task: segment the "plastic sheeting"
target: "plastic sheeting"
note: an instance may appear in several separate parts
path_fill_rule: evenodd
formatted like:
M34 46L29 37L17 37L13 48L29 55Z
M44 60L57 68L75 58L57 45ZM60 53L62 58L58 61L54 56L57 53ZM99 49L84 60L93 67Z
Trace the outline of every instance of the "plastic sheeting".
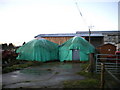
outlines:
M72 61L72 55L73 49L78 50L79 48L79 53L80 59L78 60L83 61L88 61L89 59L89 54L91 53L95 53L95 49L93 45L91 45L88 41L81 37L76 36L70 39L64 43L59 47L59 57L60 61L64 61L64 60L68 61Z
M30 41L19 48L18 48L16 52L20 54L18 55L17 59L22 60L37 61L46 62L44 61L57 60L58 58L58 44L54 43L42 38L38 39L35 39Z

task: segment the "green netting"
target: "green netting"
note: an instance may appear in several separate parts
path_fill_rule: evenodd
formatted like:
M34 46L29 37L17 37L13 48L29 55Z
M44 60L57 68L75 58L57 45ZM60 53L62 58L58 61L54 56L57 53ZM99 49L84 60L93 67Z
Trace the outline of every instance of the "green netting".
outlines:
M22 60L37 61L42 61L43 62L53 60L57 60L58 58L58 44L51 42L45 39L41 38L42 39L35 39L30 41L19 48L18 48L16 52L20 54L18 55L17 59Z
M88 61L89 59L89 54L91 53L95 53L95 48L92 46L94 45L92 45L86 40L84 38L75 36L76 37L74 37L70 39L64 43L59 47L59 57L60 61L65 61L63 60L71 61L72 59L72 50L74 49L78 49L81 51L79 53L80 57L80 61Z

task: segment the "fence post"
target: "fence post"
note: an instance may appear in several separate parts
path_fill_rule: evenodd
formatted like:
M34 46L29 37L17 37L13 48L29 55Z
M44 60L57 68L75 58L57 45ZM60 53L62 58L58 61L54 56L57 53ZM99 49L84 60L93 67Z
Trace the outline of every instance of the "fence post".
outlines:
M94 62L93 53L92 53L89 55L90 59L90 63L89 72L93 73L94 69Z
M90 55L89 53L89 64L87 68L84 70L87 72L91 72L93 75L94 69L94 57L92 56L94 56L92 52Z
M102 62L101 64L101 83L100 88L104 88L105 80L104 78L105 66Z

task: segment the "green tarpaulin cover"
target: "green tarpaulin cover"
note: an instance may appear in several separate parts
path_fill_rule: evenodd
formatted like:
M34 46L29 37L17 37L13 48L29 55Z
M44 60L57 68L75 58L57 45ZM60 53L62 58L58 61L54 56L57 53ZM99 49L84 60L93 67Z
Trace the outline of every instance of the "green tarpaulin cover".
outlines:
M16 52L20 54L18 55L17 59L22 60L37 61L46 62L44 61L57 60L58 58L58 44L54 43L42 38L38 39L35 39L30 41L19 48L18 48Z
M89 54L91 53L95 53L95 49L93 45L91 45L88 41L81 37L76 36L70 39L64 43L59 47L59 57L60 61L64 61L64 60L68 61L72 61L72 54L73 50L79 50L79 53L80 59L78 60L83 61L88 61L89 59Z

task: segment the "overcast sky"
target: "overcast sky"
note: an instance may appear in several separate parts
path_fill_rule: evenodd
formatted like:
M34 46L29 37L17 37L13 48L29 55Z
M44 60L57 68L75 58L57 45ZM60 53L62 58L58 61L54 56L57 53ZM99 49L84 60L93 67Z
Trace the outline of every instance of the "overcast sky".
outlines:
M76 33L76 31L87 31L89 26L91 25L94 26L91 30L92 31L111 30L118 30L118 1L120 0L106 0L108 1L102 0L88 0L90 1L86 0L80 1L82 0L0 0L0 31L1 29L0 38L0 43L5 43L5 42L9 43L11 42L14 44L19 45L17 44L22 44L24 41L27 42L33 39L35 35L42 34L61 33ZM82 17L80 14L78 10L79 9L82 14ZM75 2L77 2L78 8L76 6Z

